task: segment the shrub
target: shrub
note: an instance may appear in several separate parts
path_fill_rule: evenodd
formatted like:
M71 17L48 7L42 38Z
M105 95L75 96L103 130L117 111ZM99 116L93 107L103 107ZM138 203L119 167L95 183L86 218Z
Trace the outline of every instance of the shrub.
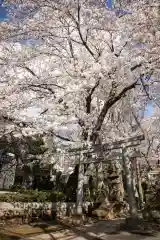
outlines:
M50 203L51 202L59 202L67 200L66 199L66 197L64 193L60 192L52 192L49 196Z
M21 185L13 185L10 189L10 191L19 192L25 191L24 190L25 188Z
M65 199L65 195L61 192L42 191L35 190L21 190L21 192L17 192L16 194L11 192L10 193L0 194L0 202L57 202L64 201Z

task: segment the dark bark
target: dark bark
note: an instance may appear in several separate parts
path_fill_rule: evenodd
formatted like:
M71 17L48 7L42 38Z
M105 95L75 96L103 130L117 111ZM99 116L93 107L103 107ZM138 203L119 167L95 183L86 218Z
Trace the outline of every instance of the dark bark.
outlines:
M113 85L111 91L109 95L109 97L104 104L102 109L99 115L95 126L92 133L91 138L91 140L94 144L96 141L98 136L98 132L100 131L106 115L111 107L122 98L123 98L128 91L134 88L135 88L136 84L137 84L138 80L137 80L131 84L123 89L120 93L116 94L117 85Z
M68 14L71 18L75 24L81 41L81 43L86 49L89 53L94 59L95 60L97 61L96 57L94 53L89 46L87 42L87 38L85 36L84 38L81 31L80 22L81 22L80 17L80 12L81 8L79 2L78 5L78 10L77 8L78 19L77 19L73 16L69 10L68 9Z
M5 123L8 124L12 124L10 123L14 124L19 127L31 127L34 125L32 123L28 122L22 121L13 117L6 115L2 115L4 114L0 115L0 120L4 121L4 125Z
M142 66L142 63L136 65L132 67L131 66L131 71L133 71Z
M99 80L98 80L93 87L94 88L91 88L88 92L88 94L86 98L86 113L89 114L91 113L91 106L92 96L95 90L99 85Z

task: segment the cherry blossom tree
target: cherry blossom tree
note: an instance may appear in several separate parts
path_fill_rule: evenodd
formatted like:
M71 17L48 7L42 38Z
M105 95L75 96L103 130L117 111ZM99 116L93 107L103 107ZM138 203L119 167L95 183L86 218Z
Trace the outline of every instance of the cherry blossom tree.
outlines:
M11 53L4 53L7 59L3 60L3 65L11 64L6 60L12 58L13 69L4 70L7 75L9 70L13 78L13 70L17 79L17 83L13 79L10 85L14 94L18 92L23 95L19 99L27 105L35 105L34 101L38 102L42 106L41 101L45 107L42 111L46 111L41 118L38 114L38 119L42 121L50 115L49 121L56 122L51 118L58 112L65 112L69 116L75 116L84 129L84 139L90 130L92 140L95 141L97 134L101 129L105 120L105 117L114 104L121 100L128 91L132 94L134 99L139 95L138 82L142 81L142 75L149 76L154 68L156 74L157 58L152 63L154 43L156 47L152 30L148 30L150 22L146 24L146 15L149 11L143 14L143 9L134 5L135 9L132 15L124 16L118 19L113 12L109 12L105 8L79 1L74 2L73 6L64 3L58 4L52 1L43 2L31 1L29 2L39 6L39 12L32 18L21 24L22 29L17 28L17 33L13 35L9 33L9 38L18 40L25 39L37 39L43 42L43 45L31 47L19 45L12 47ZM139 42L146 30L147 32L143 44ZM143 49L139 48L138 44L149 45ZM13 63L13 47L16 49L14 64ZM17 56L17 48L20 48L18 58ZM150 14L152 20L158 20ZM33 96L28 99L28 95ZM15 32L16 26L13 27ZM13 90L14 86L17 91ZM16 109L13 105L12 109ZM16 75L19 74L19 79ZM71 102L74 98L74 103ZM154 57L156 58L156 52Z
M132 134L132 130L128 123L133 111L139 116L146 104L148 97L148 90L153 91L155 84L158 85L159 73L159 32L158 27L159 17L158 8L143 1L126 5L128 9L132 10L132 14L117 14L114 10L110 11L97 1L60 1L42 1L31 0L26 2L21 1L20 7L30 7L38 9L32 17L26 17L23 21L13 22L2 24L0 63L1 67L1 103L0 108L2 113L24 122L31 123L35 126L37 130L50 131L54 134L63 126L70 122L78 127L74 130L79 133L76 139L67 138L70 142L83 143L89 142L93 144L106 140L114 140ZM121 130L125 125L129 131L118 131L117 126ZM113 119L117 119L117 125L113 124ZM34 44L30 44L30 40L34 40Z

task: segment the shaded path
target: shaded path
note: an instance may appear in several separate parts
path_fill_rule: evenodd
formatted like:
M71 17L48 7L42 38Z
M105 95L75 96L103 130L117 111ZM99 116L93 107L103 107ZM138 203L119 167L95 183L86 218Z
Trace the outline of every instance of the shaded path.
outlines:
M37 240L144 240L160 240L160 233L155 236L143 235L133 234L126 231L118 231L118 227L121 222L120 220L115 220L113 221L100 221L96 223L80 227L76 227L70 226L66 223L59 222L58 224L49 224L45 223L34 225L24 225L20 226L17 228L12 228L8 227L5 229L0 229L0 233L4 234L7 236L11 236L7 239L14 239Z

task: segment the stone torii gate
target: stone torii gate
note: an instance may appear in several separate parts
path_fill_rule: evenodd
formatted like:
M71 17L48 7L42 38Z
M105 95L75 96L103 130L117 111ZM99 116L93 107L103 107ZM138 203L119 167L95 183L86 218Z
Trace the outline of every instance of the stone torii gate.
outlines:
M133 152L129 154L128 150L133 148L139 146L143 140L145 140L144 134L139 135L135 136L111 143L103 143L100 145L96 144L90 147L86 146L81 146L78 148L74 148L68 149L68 153L75 155L79 155L79 160L74 163L79 165L78 183L77 192L77 213L78 215L82 215L83 196L84 176L84 166L85 164L96 163L102 164L102 162L107 162L110 160L115 160L120 161L123 167L125 173L127 184L127 188L130 205L130 212L133 217L136 213L135 210L133 206L135 206L135 198L133 188L133 181L131 172L130 167L130 158L133 157L140 157L140 153L137 151L133 155Z

